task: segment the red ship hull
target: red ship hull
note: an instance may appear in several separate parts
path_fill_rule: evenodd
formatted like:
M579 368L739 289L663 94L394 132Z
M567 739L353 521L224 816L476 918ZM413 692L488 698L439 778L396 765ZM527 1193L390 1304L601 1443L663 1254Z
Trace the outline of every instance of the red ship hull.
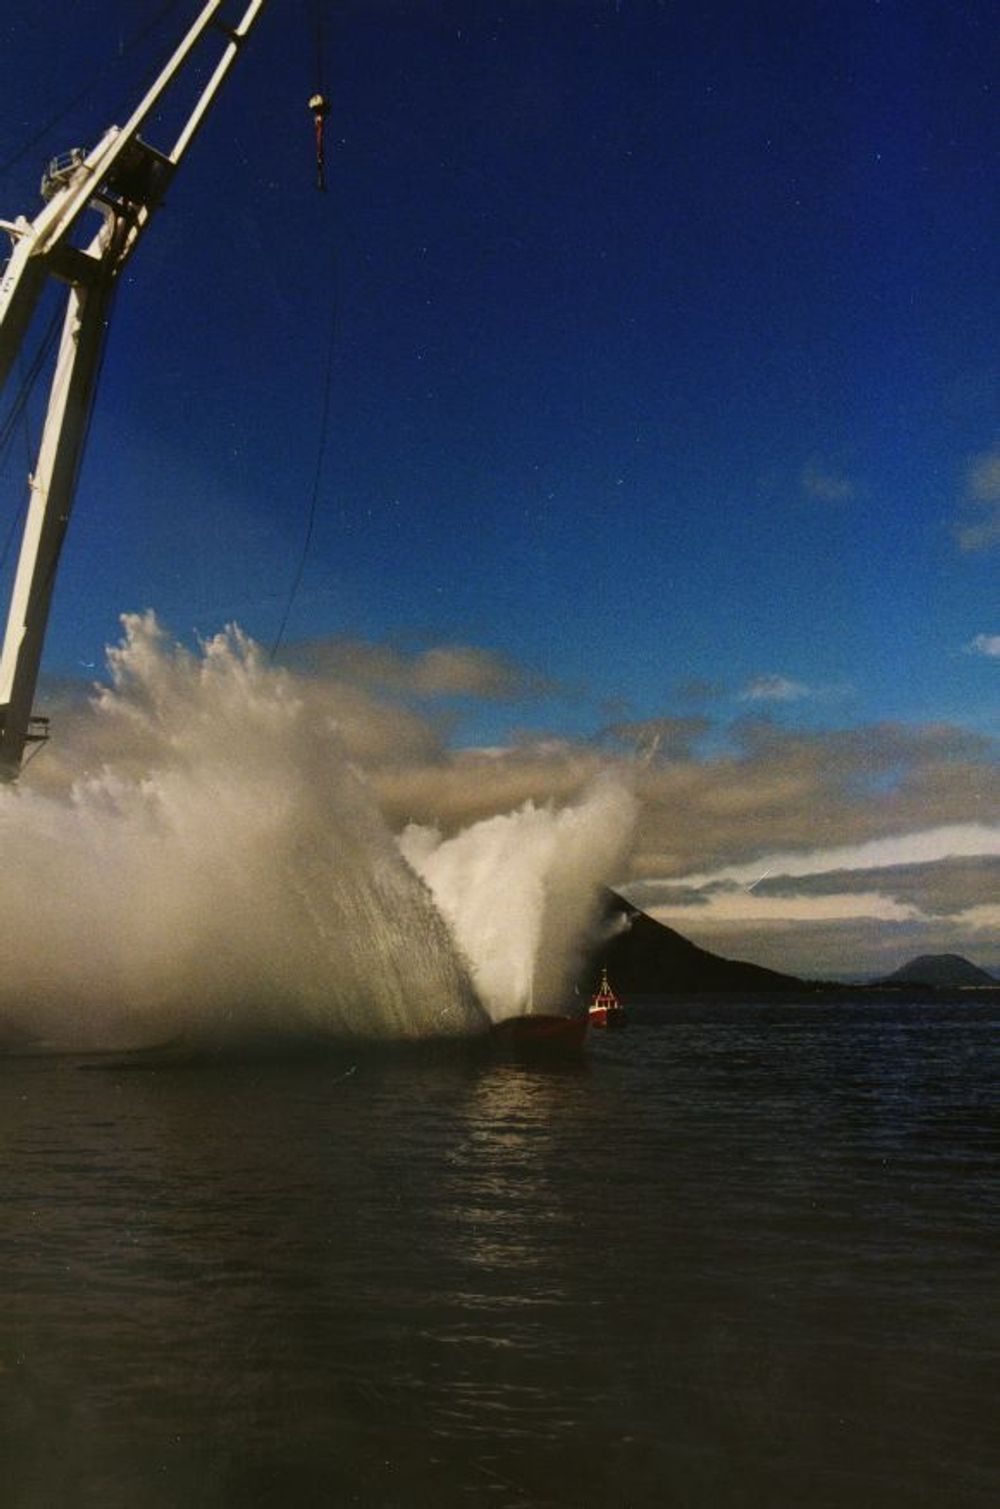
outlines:
M493 1030L494 1039L517 1050L525 1049L530 1051L535 1049L578 1050L584 1046L589 1023L586 1016L573 1017L547 1014L529 1014L507 1019L496 1024Z

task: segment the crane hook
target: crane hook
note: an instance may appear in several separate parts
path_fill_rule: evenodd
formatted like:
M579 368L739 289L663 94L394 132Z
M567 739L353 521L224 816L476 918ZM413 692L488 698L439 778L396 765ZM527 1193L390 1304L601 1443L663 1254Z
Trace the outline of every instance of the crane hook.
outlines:
M315 131L316 151L316 186L321 191L325 190L324 137L324 123L331 110L330 103L322 93L315 93L309 98L308 107L312 114Z

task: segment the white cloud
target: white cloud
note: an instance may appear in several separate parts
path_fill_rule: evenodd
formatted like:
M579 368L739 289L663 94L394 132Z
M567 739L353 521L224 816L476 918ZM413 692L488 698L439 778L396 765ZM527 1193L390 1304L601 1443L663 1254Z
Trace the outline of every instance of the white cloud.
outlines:
M807 977L824 977L846 972L875 975L920 952L989 951L1000 932L1000 902L977 901L942 918L925 905L925 897L889 894L893 872L880 873L884 860L924 864L953 856L1000 853L1000 830L970 823L800 855L772 854L751 865L729 866L710 875L691 875L672 880L662 902L655 902L656 881L643 881L641 906L656 919L710 950ZM845 874L843 890L836 887L836 872L871 873L867 889L852 890ZM829 892L807 889L811 877L835 872ZM757 885L764 877L782 878L781 894L758 892Z
M639 905L673 921L684 935L705 933L716 951L808 975L867 967L866 960L905 934L906 953L965 950L963 927L983 951L1000 932L997 908L986 903L996 890L979 856L1000 855L1000 828L987 827L980 815L999 810L1000 788L988 738L949 725L851 727L818 732L788 731L767 714L767 699L842 695L848 688L816 689L776 673L755 678L732 745L722 752L700 752L694 737L703 725L695 719L662 719L620 730L674 741L669 759L641 761L604 742L540 737L470 750L451 749L440 708L417 712L408 699L458 694L498 695L532 680L496 657L459 645L411 656L395 649L328 641L301 649L297 675L284 674L282 695L306 710L308 728L330 737L365 776L368 788L393 832L413 822L434 826L447 838L476 823L518 810L527 802L559 809L574 805L602 769L628 768L642 803L637 852L628 867ZM21 789L66 797L79 775L109 767L139 784L157 767L161 747L136 725L95 715L89 703L67 707L60 720L63 738L28 768ZM962 874L915 879L874 872L907 866L930 868L945 860L966 861ZM994 636L977 636L975 653L994 653ZM608 883L628 889L627 874L607 874Z
M807 876L839 870L874 870L896 865L927 863L949 858L985 855L1000 855L1000 828L978 823L965 823L880 838L858 844L821 850L778 852L763 856L751 863L728 866L711 873L675 877L671 883L699 887L726 880L744 886L753 884L765 876Z
M701 933L736 923L743 925L758 925L776 922L839 922L861 918L886 922L912 921L922 916L917 908L876 892L790 897L762 896L750 890L714 892L694 911L689 907L656 906L649 910L656 919L687 930L691 928Z
M974 459L969 470L968 484L970 495L979 501L1000 501L1000 445Z
M987 549L1000 543L1000 444L972 459L967 473L965 491L966 512L971 508L977 516L958 527L956 533L959 546L964 551L975 552Z
M1000 634L992 635L982 633L975 636L965 648L968 653L994 658L1000 657Z
M740 694L741 701L770 701L785 702L799 700L811 695L809 687L780 674L765 674L757 677L750 681Z
M468 645L445 645L409 653L392 646L332 637L288 645L282 660L292 669L372 688L380 692L407 694L423 698L478 697L497 700L536 694L547 689L542 680L492 651Z
M956 916L953 920L955 926L970 932L983 931L995 936L1000 929L1000 904L985 903L969 908Z

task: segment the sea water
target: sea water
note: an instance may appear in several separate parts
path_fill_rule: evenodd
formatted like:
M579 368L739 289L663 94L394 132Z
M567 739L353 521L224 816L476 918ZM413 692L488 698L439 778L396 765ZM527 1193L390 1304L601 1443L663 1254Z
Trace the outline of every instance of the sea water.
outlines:
M743 1509L985 1509L1000 1500L1000 1452L995 1425L997 1187L995 1093L997 1001L965 994L948 1002L834 1006L682 1003L647 1012L624 1033L595 1037L579 1063L531 1065L424 1048L342 1051L314 1061L95 1072L77 1057L1 1059L3 1304L0 1308L0 1497L6 1509L240 1509L347 1505Z

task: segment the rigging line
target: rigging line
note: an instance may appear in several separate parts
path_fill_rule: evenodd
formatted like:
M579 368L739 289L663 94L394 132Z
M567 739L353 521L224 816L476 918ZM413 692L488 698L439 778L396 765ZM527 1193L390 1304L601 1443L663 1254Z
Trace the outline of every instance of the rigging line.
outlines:
M116 63L117 59L101 65L88 79L81 89L20 147L16 152L0 163L0 177L3 177L43 140L90 95L96 86ZM149 36L179 4L181 0L168 0L158 12L144 25L132 34L121 47L119 58L127 56Z
M340 300L339 254L334 250L332 258L333 294L330 325L327 346L319 433L305 537L280 624L269 652L269 659L273 662L284 637L287 626L302 580L314 532L323 467L327 448L335 356L339 327Z
M63 307L56 305L38 348L21 380L20 386L7 414L0 427L0 468L4 464L7 452L10 448L18 422L26 410L34 388L55 344L64 316Z
M11 549L16 534L23 520L27 507L27 497L23 497L20 505L9 527L0 555L0 570L5 568Z
M36 370L31 378L26 374L23 359L23 349L19 354L19 369L21 381L17 399L0 433L0 471L6 463L6 452L12 452L14 434L19 414L22 419L26 451L25 464L25 474L30 478L34 456L28 408L28 402L40 369L40 356L49 344L58 321L59 310L57 309L41 346L32 363ZM22 527L27 512L28 492L22 491L20 501L13 515L0 551L0 572L5 569L14 540Z
M24 419L24 431L27 448L27 470L29 478L34 456L29 423L28 404L36 384L56 344L64 318L64 309L57 303L37 350L21 382L17 395L0 429L0 471L5 467L8 452L12 451L14 435L20 418ZM5 569L10 556L14 541L23 525L27 511L31 488L24 492L11 520L0 551L0 570Z

